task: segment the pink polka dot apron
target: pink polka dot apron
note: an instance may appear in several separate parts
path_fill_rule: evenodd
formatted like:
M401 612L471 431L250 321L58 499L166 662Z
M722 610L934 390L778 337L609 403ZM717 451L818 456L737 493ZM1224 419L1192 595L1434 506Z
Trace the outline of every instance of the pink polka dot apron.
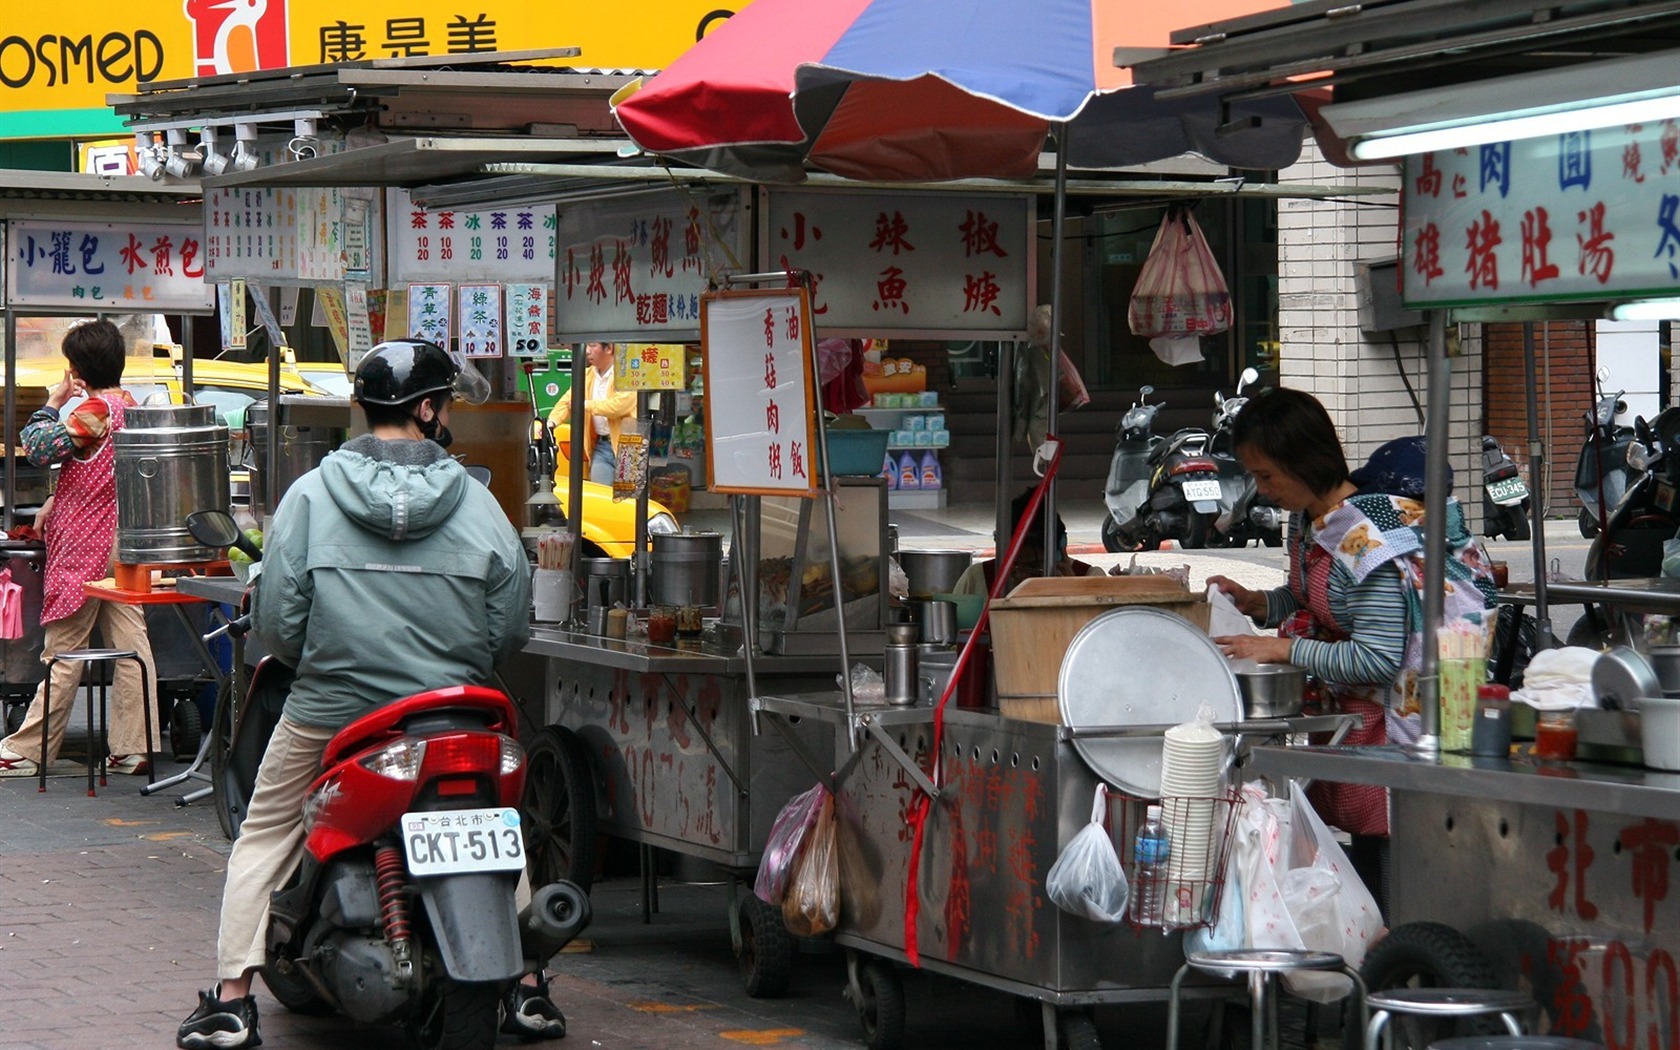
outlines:
M59 478L47 527L47 553L41 621L47 623L69 617L84 605L83 583L109 576L117 524L113 434L125 425L125 403L119 395L99 396L109 409L110 428L91 458L82 460L72 457L59 467Z

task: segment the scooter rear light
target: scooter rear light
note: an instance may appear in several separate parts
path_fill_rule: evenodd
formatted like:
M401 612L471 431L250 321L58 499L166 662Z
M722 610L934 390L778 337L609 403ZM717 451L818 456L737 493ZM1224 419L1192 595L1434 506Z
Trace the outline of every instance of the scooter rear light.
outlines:
M1183 460L1173 466L1169 472L1170 477L1188 473L1217 472L1217 466L1211 459L1192 459Z
M422 772L428 781L438 778L468 774L479 775L502 769L504 749L500 742L506 738L499 734L473 732L434 737L429 740Z
M360 764L371 772L395 780L412 782L417 779L427 756L427 742L419 739L403 738L361 759Z
M476 778L466 777L453 777L439 780L435 783L436 794L440 797L451 797L470 796L476 794L478 790L478 782Z

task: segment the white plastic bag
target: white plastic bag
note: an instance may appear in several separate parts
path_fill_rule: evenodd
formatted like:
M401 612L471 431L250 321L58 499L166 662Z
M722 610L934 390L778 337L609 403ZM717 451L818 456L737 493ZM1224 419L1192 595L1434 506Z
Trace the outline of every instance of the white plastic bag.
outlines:
M1095 792L1091 822L1078 832L1064 849L1046 876L1046 890L1052 902L1065 911L1103 924L1119 924L1125 917L1129 887L1109 833L1104 823L1107 806L1107 788L1099 783Z
M1290 799L1264 799L1253 786L1244 789L1244 806L1238 822L1236 856L1243 885L1250 946L1256 948L1308 949L1336 952L1355 970L1359 967L1369 946L1380 936L1383 928L1379 908L1339 845L1298 786L1292 783ZM1337 973L1300 972L1283 976L1292 994L1325 1002L1345 997L1351 990L1350 981Z

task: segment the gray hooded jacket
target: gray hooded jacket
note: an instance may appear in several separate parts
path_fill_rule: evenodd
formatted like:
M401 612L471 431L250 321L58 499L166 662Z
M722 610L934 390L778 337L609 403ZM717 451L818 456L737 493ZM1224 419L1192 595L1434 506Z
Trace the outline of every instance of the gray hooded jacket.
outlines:
M285 717L298 724L337 729L375 706L425 690L463 684L490 685L492 668L529 638L530 573L520 540L492 495L432 441L383 440L365 434L346 443L288 489L264 539L264 557L253 600L253 628L279 659L297 669L297 680L285 705Z

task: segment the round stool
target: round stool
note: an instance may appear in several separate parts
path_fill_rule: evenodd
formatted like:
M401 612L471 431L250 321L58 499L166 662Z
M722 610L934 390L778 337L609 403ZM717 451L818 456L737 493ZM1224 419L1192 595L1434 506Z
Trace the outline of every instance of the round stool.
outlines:
M1498 1015L1512 1036L1523 1035L1520 1016L1535 1006L1530 997L1522 993L1493 989L1453 988L1396 988L1368 992L1365 999L1371 1015L1365 1033L1365 1050L1378 1050L1385 1027L1394 1014L1442 1018L1451 1018Z
M1486 1036L1454 1037L1430 1043L1429 1050L1606 1050L1603 1044L1569 1037L1546 1035L1496 1035Z
M148 672L145 663L134 650L102 648L62 650L47 660L45 684L43 690L41 757L39 768L39 792L46 792L48 732L52 699L52 674L55 664L61 660L79 661L85 665L92 663L112 663L118 660L132 660L140 669L145 735L148 752L148 784L154 780L155 772L151 767L149 750L152 737L152 699ZM96 746L101 750L97 761L100 786L108 784L104 735L108 730L107 708L108 698L108 683L100 679L98 706L101 736L94 735L94 705L91 694L87 705L88 761L88 796L96 795L94 784L95 761L93 751Z
M1180 988L1185 975L1192 968L1212 975L1229 978L1241 973L1247 976L1251 1007L1251 1046L1256 1050L1269 1046L1275 1050L1279 1045L1276 1011L1276 981L1279 975L1303 971L1337 971L1349 978L1359 996L1361 1029L1365 1026L1365 993L1363 981L1338 953L1304 950L1270 949L1240 949L1204 952L1187 952L1185 962L1173 977L1169 991L1168 1050L1177 1050Z

